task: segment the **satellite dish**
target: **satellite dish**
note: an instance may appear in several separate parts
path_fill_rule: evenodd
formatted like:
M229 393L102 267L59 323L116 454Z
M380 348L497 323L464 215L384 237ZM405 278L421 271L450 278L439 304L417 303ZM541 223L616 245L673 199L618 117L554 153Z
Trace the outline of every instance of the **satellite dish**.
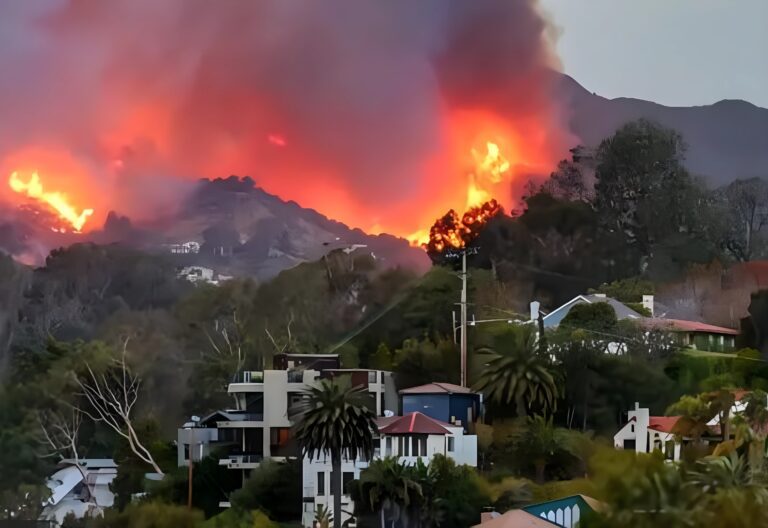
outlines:
M395 416L394 412L390 410L384 410L384 417L391 417Z

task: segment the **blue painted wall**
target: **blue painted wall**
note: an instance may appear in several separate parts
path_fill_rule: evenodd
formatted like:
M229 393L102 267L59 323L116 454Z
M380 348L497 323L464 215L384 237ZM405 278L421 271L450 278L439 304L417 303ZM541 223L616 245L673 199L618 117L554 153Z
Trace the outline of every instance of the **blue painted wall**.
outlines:
M468 409L472 409L473 422L477 420L480 412L480 396L476 394L415 394L413 395L403 395L402 399L403 405L403 414L408 414L414 412L419 412L437 420L450 423L452 417L461 422L465 429L467 425Z
M418 394L416 395L403 395L403 414L408 414L414 412L419 412L437 420L448 422L450 421L450 399L448 394Z

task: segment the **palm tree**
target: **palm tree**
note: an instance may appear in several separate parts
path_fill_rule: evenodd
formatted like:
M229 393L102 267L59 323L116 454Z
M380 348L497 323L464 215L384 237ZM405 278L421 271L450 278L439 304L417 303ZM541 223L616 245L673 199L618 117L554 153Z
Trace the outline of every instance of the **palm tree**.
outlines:
M742 401L745 405L743 413L734 417L734 423L736 427L736 434L732 445L737 448L743 445L748 445L748 460L752 482L763 475L765 456L766 430L768 426L768 409L766 405L768 401L768 396L764 391L756 390L747 394Z
M540 484L544 482L546 469L555 457L564 452L568 452L571 445L567 430L558 428L553 425L552 419L537 415L529 418L526 426L514 435L516 450L522 458L530 461L534 464L536 482Z
M730 438L730 414L735 402L735 396L732 390L726 389L721 389L712 393L702 395L705 402L709 404L710 410L719 417L719 420L723 441L728 441Z
M351 388L342 382L323 380L319 385L306 390L300 403L291 411L293 420L296 425L296 438L302 448L302 453L312 459L330 455L332 466L333 520L334 528L341 528L342 519L341 510L342 483L341 466L343 456L351 460L359 458L371 459L374 451L373 436L375 428L375 414L365 404L365 394L358 388Z
M510 348L501 353L487 347L478 349L478 353L490 356L475 385L476 389L485 393L486 397L498 403L515 403L518 417L524 417L533 405L539 405L543 412L555 411L558 394L558 388L554 377L550 369L549 360L537 341L535 331L516 332Z
M392 457L375 460L370 463L369 467L363 470L357 485L359 497L368 509L373 512L378 512L381 528L385 528L385 522L389 521L394 526L395 521L407 520L408 512L413 510L414 505L421 502L422 494L422 489L419 483L413 479L412 471L404 464L399 463L397 459Z

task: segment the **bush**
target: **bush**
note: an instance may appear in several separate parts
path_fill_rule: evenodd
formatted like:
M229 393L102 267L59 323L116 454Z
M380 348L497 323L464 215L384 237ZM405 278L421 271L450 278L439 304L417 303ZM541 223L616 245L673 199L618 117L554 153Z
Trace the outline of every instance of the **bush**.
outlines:
M95 528L196 528L203 522L203 513L197 510L191 510L184 506L166 504L158 502L150 502L146 501L128 505L121 513L115 510L108 510L103 518L95 520L93 524Z
M243 511L261 510L278 522L293 521L301 517L302 496L301 491L301 466L299 460L294 460L282 463L269 460L263 463L251 473L250 477L245 483L242 488L231 495L230 500L233 508Z

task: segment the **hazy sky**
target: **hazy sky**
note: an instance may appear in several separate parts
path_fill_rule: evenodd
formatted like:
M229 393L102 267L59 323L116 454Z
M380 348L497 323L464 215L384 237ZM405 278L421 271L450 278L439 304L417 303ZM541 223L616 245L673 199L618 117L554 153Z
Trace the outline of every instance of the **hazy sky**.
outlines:
M744 99L768 109L768 0L541 0L542 5L552 16L561 33L557 46L565 71L589 90L610 98L622 96L642 98L669 105L694 105L707 104L723 99Z

